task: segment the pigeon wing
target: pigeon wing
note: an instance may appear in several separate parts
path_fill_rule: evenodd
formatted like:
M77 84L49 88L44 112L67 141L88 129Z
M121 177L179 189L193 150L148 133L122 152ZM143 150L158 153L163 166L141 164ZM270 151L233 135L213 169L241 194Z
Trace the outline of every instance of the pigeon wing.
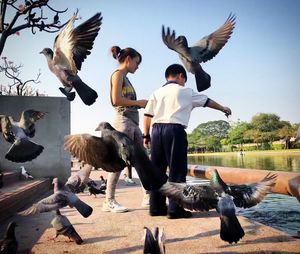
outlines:
M198 63L205 62L212 59L212 58L216 56L221 49L222 49L229 39L232 33L235 26L235 19L236 19L235 15L230 14L225 23L218 29L214 32L209 35L204 37L200 40L192 47L191 48L191 53L193 57L193 61Z
M117 145L114 139L110 137L101 138L87 134L79 134L75 135L69 135L65 137L64 149L69 151L72 155L80 160L93 166L96 168L102 168L107 171L111 172L120 171L126 166L122 160L118 156L115 145Z
M206 185L188 185L179 183L169 182L162 186L159 190L161 193L174 200L183 207L190 210L203 211L207 211L211 209L216 208L218 202L217 193L210 186Z
M60 34L56 37L54 45L54 62L70 73L76 75L78 70L80 70L82 63L85 59L91 52L89 51L93 48L94 41L100 29L102 18L101 13L97 13L92 17L74 29L74 23L77 17L77 13L75 13Z
M69 203L68 202L66 195L63 194L63 192L59 191L47 197L32 205L32 206L25 210L19 213L20 215L27 216L27 215L40 213L52 211L65 206Z
M22 128L27 136L32 137L35 135L35 122L44 117L48 112L46 112L38 111L30 109L29 110L23 111L19 122L18 124L20 128Z
M72 74L75 75L77 74L77 69L75 63L73 59L73 52L74 42L72 34L73 29L75 20L76 20L78 11L71 18L68 22L67 24L57 37L55 39L53 49L54 54L53 56L53 60L54 64L60 66L62 69L67 70Z
M94 41L97 36L100 29L100 27L102 23L102 18L101 13L96 13L95 15L74 29L72 33L73 47L72 51L73 53L73 59L75 63L77 70L81 70L81 66L83 62L86 58L91 52L90 50L93 48Z
M176 38L176 35L174 29L171 33L171 31L169 27L167 27L166 32L164 26L162 26L162 39L165 44L168 48L177 52L180 56L185 58L189 60L189 61L193 61L192 60L190 56L188 44L186 39L184 36L180 36Z
M267 194L275 184L276 182L277 175L269 173L265 178L260 181L256 183L251 184L235 185L229 185L229 190L228 194L232 196L235 204L238 207L248 208L254 206L262 201L262 200Z

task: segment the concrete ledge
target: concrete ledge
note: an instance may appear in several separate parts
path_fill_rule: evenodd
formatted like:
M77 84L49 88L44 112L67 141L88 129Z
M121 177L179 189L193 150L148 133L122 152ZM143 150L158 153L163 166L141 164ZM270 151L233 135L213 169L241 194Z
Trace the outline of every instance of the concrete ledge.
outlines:
M40 180L20 181L10 185L6 187L1 188L0 193L0 221L3 221L8 218L12 216L22 208L32 203L33 202L44 193L50 190L51 184L50 179L42 179Z
M3 172L3 184L2 191L4 187L16 182L20 180L21 176L21 170L17 171L5 172Z

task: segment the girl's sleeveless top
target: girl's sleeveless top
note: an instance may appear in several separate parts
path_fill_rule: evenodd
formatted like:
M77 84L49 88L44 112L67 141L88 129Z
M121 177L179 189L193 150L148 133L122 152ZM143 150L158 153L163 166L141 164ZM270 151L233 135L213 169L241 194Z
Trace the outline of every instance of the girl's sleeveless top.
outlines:
M120 115L128 118L138 125L139 123L139 115L138 111L139 107L135 106L128 107L122 106L114 106L112 102L112 94L111 96L112 88L112 82L110 82L111 86L110 95L111 102L117 113L117 115ZM137 99L135 90L134 88L127 77L124 77L122 86L122 90L121 92L123 97L131 100L135 100ZM116 70L112 75L117 71L119 71L120 70Z

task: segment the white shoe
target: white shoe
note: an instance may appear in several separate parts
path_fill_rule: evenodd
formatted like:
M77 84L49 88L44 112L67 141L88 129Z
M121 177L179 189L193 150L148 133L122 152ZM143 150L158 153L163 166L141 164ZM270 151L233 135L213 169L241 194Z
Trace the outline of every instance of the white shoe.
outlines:
M141 206L145 208L150 206L150 194L144 194L142 201Z
M135 185L136 184L131 178L125 177L124 180L127 186L128 185Z
M102 207L102 211L106 212L110 212L121 213L129 211L127 210L129 209L125 207L118 203L116 200L112 199L108 201L105 200L103 203Z

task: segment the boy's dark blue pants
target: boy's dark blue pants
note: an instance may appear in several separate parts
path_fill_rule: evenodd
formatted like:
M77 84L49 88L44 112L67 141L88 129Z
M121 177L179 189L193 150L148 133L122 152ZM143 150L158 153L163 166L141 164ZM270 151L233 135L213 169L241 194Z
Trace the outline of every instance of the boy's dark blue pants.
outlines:
M151 136L151 160L156 167L163 173L165 174L168 167L169 171L169 182L186 182L187 166L187 135L183 126L179 124L164 124L160 123L153 125ZM166 211L166 197L162 195L157 191L150 191L150 212L157 213L161 212ZM168 213L175 213L181 209L176 203L170 199L168 209Z

